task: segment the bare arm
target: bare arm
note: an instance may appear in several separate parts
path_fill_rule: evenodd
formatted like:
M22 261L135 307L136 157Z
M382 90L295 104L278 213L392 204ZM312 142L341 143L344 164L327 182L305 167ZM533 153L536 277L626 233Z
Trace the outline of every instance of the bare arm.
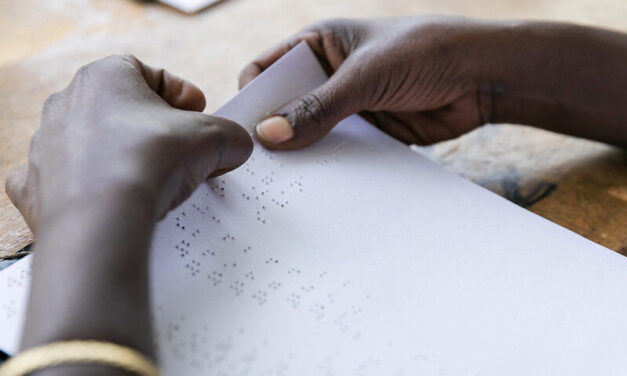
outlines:
M391 136L409 144L428 144L456 137L488 122L503 122L524 124L627 147L627 35L602 29L561 23L484 21L434 16L382 19L349 19L322 21L305 29L265 52L243 69L240 78L240 87L245 85L300 41L307 41L332 76L327 83L290 103L285 113L267 120L257 128L257 137L267 147L273 149L296 149L304 147L322 138L344 117L358 112Z
M183 200L206 178L236 168L249 157L253 145L246 130L227 120L202 114L205 102L201 91L191 84L162 70L149 67L131 56L114 56L93 63L81 69L68 88L50 97L43 109L41 125L31 144L28 169L13 173L6 183L7 193L24 216L37 238L34 253L33 278L22 345L23 349L60 340L85 339L107 341L134 348L153 357L148 286L148 250L155 221ZM119 375L125 373L113 368L84 365L69 365L40 371L47 375L90 374Z

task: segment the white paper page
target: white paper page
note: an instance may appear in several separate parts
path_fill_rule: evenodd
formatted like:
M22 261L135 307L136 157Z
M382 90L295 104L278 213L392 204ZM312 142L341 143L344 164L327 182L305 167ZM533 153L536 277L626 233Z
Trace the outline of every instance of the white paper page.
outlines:
M159 0L159 2L169 5L182 11L186 13L194 13L200 10L218 2L224 0Z
M192 197L157 226L151 257L152 293L158 351L165 375L624 375L627 371L627 259L516 206L494 194L443 170L353 115L322 141L299 152L269 152L257 146L251 159L238 170L199 188ZM325 77L307 45L298 46L216 113L249 126L267 113L323 82ZM27 260L0 272L0 347L15 353L27 278Z

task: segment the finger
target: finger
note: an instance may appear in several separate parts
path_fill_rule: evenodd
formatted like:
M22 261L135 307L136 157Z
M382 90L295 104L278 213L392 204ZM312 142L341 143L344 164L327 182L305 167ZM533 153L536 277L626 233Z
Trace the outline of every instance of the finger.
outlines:
M319 45L320 34L314 31L303 31L286 40L281 42L263 53L242 69L239 78L239 89L244 87L261 73L302 41L306 40L311 48L315 51L320 50ZM321 51L317 51L317 54L321 54Z
M210 177L218 176L234 169L245 163L251 154L253 149L253 142L248 132L238 124L227 119L203 114L196 114L198 127L196 134L192 136L197 145L198 154L192 163L196 163L198 180L198 184Z
M313 91L289 103L280 114L269 118L258 124L255 129L256 137L266 148L278 150L290 150L303 148L323 138L342 119L361 110L359 98L358 82L338 71L331 79Z
M148 65L133 57L132 56L133 63L141 73L149 87L170 105L181 110L196 111L200 112L204 110L206 103L204 95L198 87L190 82L172 74L163 68L155 68Z
M271 65L277 60L288 52L297 44L295 39L290 39L290 40L282 42L276 46L266 51L242 69L239 78L239 90L245 86Z

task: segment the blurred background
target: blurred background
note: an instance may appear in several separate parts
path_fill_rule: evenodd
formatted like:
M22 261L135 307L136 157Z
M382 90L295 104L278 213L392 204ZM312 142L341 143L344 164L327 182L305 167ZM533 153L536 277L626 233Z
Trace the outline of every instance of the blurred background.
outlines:
M42 92L40 97L30 97L41 101L50 92L61 89L81 65L110 54L129 52L153 65L162 66L196 83L206 92L209 108L214 108L236 93L236 78L243 65L261 51L316 20L335 17L380 17L428 14L445 14L484 18L526 18L570 21L612 28L627 31L627 1L621 0L380 0L227 0L212 6L196 14L188 15L156 2L137 2L130 0L0 0L0 64L2 80L2 108L6 107L8 97L18 98L20 94L36 88Z
M316 20L339 17L377 17L440 14L485 18L531 19L567 21L599 26L627 32L627 1L623 0L351 0L226 0L194 14L187 14L156 2L137 2L130 0L0 0L0 180L4 181L9 170L25 162L29 139L38 125L40 109L46 97L66 86L78 68L91 61L111 54L132 53L149 64L162 67L195 83L205 92L208 112L212 112L236 93L239 70L258 53ZM627 158L624 152L608 146L529 128L507 125L489 125L461 138L418 150L448 168L500 194L514 202L614 250L627 254L627 235L623 225L627 222ZM0 197L0 257L10 255L31 241L31 236L4 194Z

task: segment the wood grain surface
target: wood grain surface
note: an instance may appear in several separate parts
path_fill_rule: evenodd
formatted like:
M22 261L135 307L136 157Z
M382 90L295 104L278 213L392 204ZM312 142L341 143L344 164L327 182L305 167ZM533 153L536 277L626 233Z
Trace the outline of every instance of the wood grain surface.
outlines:
M38 126L41 107L46 97L66 86L77 69L88 62L112 54L131 52L149 64L163 67L194 82L202 88L207 98L207 112L211 112L236 93L236 78L242 66L261 51L308 24L322 18L403 16L435 13L485 18L507 18L569 21L612 28L627 32L627 2L623 0L378 0L318 0L314 1L278 0L227 0L196 15L186 15L156 3L139 3L128 0L19 0L0 0L0 180L4 181L10 170L25 163L30 136ZM458 139L417 150L453 171L550 220L605 246L627 255L627 152L609 146L521 126L491 124ZM0 257L10 257L32 241L32 236L3 191L0 195Z

